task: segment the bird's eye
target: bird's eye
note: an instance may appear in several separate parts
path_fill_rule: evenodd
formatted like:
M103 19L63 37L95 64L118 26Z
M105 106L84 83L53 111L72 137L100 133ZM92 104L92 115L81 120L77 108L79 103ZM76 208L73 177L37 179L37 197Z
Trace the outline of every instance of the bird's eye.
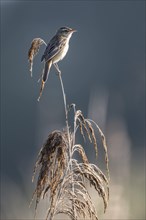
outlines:
M67 33L69 31L66 29L64 29L63 32Z
M69 30L65 28L61 28L61 32L68 33L69 31Z

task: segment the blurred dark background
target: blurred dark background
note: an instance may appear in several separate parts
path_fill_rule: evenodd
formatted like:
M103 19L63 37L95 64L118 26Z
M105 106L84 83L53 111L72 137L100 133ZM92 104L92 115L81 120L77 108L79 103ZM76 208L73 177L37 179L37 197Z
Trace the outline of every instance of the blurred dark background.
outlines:
M109 207L105 215L99 210L102 219L145 219L145 96L145 1L9 1L1 1L1 219L32 219L34 210L28 208L35 185L31 183L31 177L35 161L39 150L50 132L55 129L62 129L65 125L64 108L60 84L54 68L52 68L41 100L37 102L40 86L37 82L41 74L43 66L40 60L45 48L42 46L38 55L34 61L33 78L30 77L29 66L27 59L28 49L33 38L41 37L48 43L59 27L64 26L75 28L78 32L72 35L69 52L63 61L59 63L64 83L68 103L76 103L77 108L81 109L85 117L89 117L96 121L106 135L110 160L111 180L111 194ZM87 151L91 159L95 156L93 150L88 148Z

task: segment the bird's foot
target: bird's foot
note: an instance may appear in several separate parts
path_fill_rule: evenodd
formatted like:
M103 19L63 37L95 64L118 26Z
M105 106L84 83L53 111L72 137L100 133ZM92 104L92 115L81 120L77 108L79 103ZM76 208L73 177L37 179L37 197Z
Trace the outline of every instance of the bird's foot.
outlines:
M61 74L61 72L59 68L57 63L54 63L54 66L57 71L56 73L59 77Z

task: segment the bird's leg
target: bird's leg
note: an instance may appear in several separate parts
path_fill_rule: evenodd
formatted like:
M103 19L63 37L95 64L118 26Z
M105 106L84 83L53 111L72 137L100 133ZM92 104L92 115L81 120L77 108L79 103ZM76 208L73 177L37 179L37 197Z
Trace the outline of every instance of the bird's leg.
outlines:
M57 63L54 63L54 67L56 68L58 74L61 74L61 72L59 68Z

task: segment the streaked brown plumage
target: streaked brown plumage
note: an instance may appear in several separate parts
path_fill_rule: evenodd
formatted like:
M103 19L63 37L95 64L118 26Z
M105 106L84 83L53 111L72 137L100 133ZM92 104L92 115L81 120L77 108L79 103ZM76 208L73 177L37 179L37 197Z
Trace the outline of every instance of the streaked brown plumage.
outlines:
M43 61L45 62L44 69L42 76L42 82L41 86L40 93L38 100L39 101L41 96L46 82L48 78L48 77L52 64L56 64L61 60L65 57L69 48L69 41L72 35L75 30L67 27L61 27L57 32L55 36L51 39L46 48L42 57L41 61ZM57 67L56 65L54 66Z

